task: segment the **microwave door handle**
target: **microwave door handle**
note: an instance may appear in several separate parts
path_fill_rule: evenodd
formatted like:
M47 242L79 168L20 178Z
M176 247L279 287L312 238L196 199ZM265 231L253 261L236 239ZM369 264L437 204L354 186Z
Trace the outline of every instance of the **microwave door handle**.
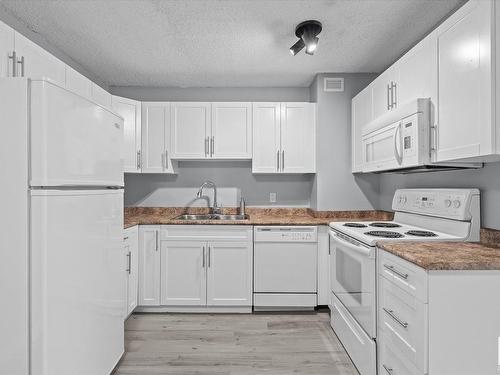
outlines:
M370 256L371 250L371 249L365 247L360 245L356 245L344 240L338 236L332 236L333 240L341 245L362 255L367 257Z
M401 136L401 123L399 123L395 130L393 139L394 141L394 154L395 158L399 165L403 164L402 163L402 156L399 152L398 147L398 140L401 149L401 141L402 143ZM399 140L398 137L398 133L399 135Z

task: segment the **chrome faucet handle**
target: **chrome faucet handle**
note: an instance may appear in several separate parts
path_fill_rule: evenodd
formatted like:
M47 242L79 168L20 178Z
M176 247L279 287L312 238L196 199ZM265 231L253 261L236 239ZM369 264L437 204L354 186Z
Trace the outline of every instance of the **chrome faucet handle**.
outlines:
M212 208L212 213L215 214L221 214L222 212L222 206L215 206L215 204Z

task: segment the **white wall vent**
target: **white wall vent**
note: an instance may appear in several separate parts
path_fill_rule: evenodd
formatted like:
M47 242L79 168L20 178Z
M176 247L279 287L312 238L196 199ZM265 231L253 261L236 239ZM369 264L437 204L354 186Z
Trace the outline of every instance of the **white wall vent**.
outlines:
M329 77L325 77L324 80L324 91L327 92L343 92L344 90L344 78Z

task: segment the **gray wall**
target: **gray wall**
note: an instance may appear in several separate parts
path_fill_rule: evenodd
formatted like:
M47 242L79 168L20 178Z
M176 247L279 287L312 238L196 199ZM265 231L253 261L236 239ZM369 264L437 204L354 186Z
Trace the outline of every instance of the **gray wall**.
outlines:
M408 175L380 175L380 200L379 207L382 209L390 210L394 191L398 188L477 188L481 189L481 204L482 226L495 229L500 229L500 163L487 164L485 169L475 170L436 172Z
M309 88L305 87L298 87L260 88L256 87L252 88L177 88L173 87L159 88L138 87L126 86L111 86L110 90L112 94L142 101L296 101L307 102L310 100L309 95Z
M250 161L187 161L179 163L178 175L151 175L125 174L125 205L130 206L140 205L145 206L184 206L195 203L190 201L194 197L198 187L207 179L215 182L219 189L219 202L226 206L235 206L240 195L244 197L248 205L270 206L269 193L273 192L277 193L277 206L308 206L311 194L312 178L308 175L252 175ZM212 191L208 189L206 195L212 199ZM233 194L231 190L238 190ZM206 205L205 201L200 204Z
M180 161L177 175L127 174L125 178L125 202L127 206L137 205L152 206L197 204L206 202L190 202L198 187L207 179L214 181L220 189L220 202L226 206L236 205L237 199L232 191L237 189L237 196L243 196L246 200L248 205L260 205L269 206L269 192L277 193L277 202L273 205L280 206L309 206L312 186L312 175L252 175L250 161ZM309 88L152 88L130 87L110 87L113 94L144 101L299 101L309 101ZM212 192L208 191L206 195L212 197Z
M351 172L351 100L358 92L369 84L377 76L373 74L318 74L310 88L311 92L311 101L317 102L317 172L313 182L311 201L311 207L318 210L357 210L378 208L378 201L379 180L377 175L354 176ZM344 92L323 92L323 81L324 77L344 77Z

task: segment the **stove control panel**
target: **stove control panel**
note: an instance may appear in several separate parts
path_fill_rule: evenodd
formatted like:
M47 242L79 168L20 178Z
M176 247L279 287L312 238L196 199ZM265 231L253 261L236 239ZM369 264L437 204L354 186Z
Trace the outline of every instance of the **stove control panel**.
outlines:
M479 197L479 191L476 189L398 189L394 195L392 207L395 211L415 213L425 215L442 217L460 220L471 220L470 204L473 197Z

